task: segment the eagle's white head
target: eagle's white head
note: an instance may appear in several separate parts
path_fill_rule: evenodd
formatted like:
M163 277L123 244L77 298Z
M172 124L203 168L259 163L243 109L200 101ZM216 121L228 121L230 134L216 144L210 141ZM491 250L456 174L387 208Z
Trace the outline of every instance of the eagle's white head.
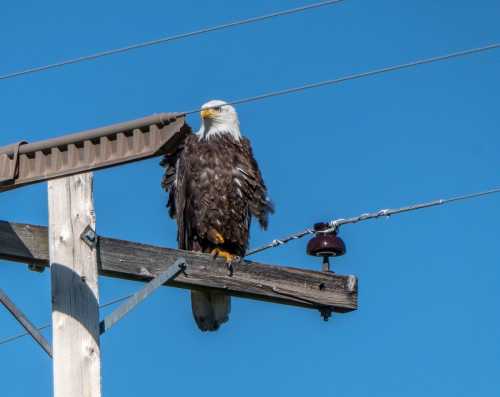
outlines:
M234 107L221 100L211 100L203 105L200 113L202 121L201 127L197 134L200 140L221 136L225 134L232 136L235 140L239 141L241 137L238 116Z

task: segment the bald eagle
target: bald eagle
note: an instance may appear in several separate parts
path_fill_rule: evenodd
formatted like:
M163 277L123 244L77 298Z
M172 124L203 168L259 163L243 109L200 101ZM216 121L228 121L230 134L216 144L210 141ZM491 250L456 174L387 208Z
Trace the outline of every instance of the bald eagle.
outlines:
M167 205L170 216L176 220L178 228L178 244L180 249L203 252L222 257L229 263L236 257L243 257L248 247L250 226L252 217L256 218L263 229L267 229L269 213L273 213L273 206L267 195L267 189L252 151L250 141L241 135L238 117L234 107L221 100L214 100L203 104L201 111L202 125L196 134L188 133L182 145L178 148L177 152L164 157L161 164L166 167L162 183L169 196ZM230 310L230 297L218 291L193 291L191 293L192 312L198 327L203 331L215 331L222 324L228 321Z

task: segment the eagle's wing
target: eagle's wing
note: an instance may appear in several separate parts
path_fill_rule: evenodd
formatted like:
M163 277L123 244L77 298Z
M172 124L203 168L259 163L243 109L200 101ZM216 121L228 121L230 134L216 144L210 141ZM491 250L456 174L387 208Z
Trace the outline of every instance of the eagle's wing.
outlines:
M274 207L268 196L267 189L263 179L257 162L254 157L252 148L250 142L247 138L241 138L241 154L238 158L238 163L237 171L241 176L245 186L242 190L247 197L249 205L250 214L258 219L260 226L265 230L268 225L268 214L274 212Z
M173 154L169 155L165 155L161 160L160 165L165 168L165 172L161 184L164 190L169 194L168 199L167 208L168 208L170 217L175 218L177 213L175 199L176 185L177 165L179 158L179 153L181 149L179 149Z
M186 216L185 212L186 208L187 190L188 177L186 173L189 167L186 163L185 149L186 145L186 140L195 138L195 134L189 133L181 144L177 148L175 152L164 156L160 164L166 168L162 183L162 187L169 193L167 207L169 211L169 215L176 220L178 227L178 240L180 249L190 250L194 249L191 245L188 230L189 225L186 221Z

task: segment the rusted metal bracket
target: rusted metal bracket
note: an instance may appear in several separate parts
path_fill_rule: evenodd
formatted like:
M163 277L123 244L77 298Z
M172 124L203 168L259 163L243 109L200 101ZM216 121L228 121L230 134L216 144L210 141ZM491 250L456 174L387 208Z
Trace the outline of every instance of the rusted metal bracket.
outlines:
M28 263L28 270L35 272L40 273L44 272L45 268L43 265L38 264L34 263L30 263L29 265Z
M138 292L131 297L124 303L104 319L100 324L100 333L103 334L108 331L112 327L128 313L157 289L168 281L172 279L185 270L187 265L184 258L179 258L165 270L157 276Z
M162 113L139 119L117 124L29 144L22 142L4 147L0 149L0 192L35 183L52 179L119 165L161 155L166 152L173 151L183 139L185 135L190 129L185 123L185 118L181 115L173 113Z
M0 291L0 301L6 308L16 319L50 357L52 358L52 349L50 344L45 338L39 331L28 319L22 312L10 299L4 292L1 288Z
M0 186L3 185L13 183L18 176L19 166L19 152L21 145L28 143L24 141L19 142L14 144L6 147L0 151Z

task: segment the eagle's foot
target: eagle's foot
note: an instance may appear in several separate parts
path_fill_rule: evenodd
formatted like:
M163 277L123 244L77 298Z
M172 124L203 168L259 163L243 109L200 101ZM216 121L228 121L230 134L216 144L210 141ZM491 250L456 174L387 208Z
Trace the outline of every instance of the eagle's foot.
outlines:
M236 256L228 252L218 248L216 248L212 250L211 254L215 259L218 257L222 257L226 259L226 262L233 262L236 257Z

